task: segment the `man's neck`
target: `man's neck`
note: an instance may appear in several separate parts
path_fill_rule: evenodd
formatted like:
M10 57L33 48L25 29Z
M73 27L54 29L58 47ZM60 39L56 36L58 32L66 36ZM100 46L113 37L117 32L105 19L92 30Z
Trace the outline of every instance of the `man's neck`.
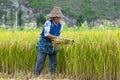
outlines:
M52 22L56 25L57 25L59 24L54 22L54 21Z

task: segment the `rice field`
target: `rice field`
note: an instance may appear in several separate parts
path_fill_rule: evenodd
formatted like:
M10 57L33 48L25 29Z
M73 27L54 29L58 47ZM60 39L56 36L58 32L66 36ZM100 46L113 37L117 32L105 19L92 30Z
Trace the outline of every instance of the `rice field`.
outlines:
M87 30L75 31L71 31L67 30L69 31L64 31L62 34L63 37L66 38L73 40L75 40L75 43L71 43L67 45L60 45L60 50L57 56L58 61L57 68L58 73L59 73L63 75L68 75L69 80L70 79L81 80L120 80L120 34L120 30ZM34 71L34 68L36 63L37 55L36 44L39 38L41 30L40 32L40 30L22 31L12 31L0 30L0 73L10 74L14 75L18 73L26 74L35 72ZM48 73L49 71L48 65L48 61L46 61L45 67L43 71L43 73Z

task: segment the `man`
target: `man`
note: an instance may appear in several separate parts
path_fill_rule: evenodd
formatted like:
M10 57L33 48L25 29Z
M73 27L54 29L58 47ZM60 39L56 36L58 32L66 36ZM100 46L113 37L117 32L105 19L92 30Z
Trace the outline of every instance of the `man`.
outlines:
M38 46L38 58L36 64L35 71L35 75L40 75L41 72L44 66L45 61L47 54L49 58L49 67L51 74L57 73L56 72L56 66L57 62L56 55L58 51L59 50L54 49L53 44L52 46L52 41L57 39L62 40L64 40L66 44L68 41L69 40L61 38L60 36L62 29L62 24L60 22L61 18L65 17L64 16L61 11L59 7L54 7L50 14L46 15L51 18L49 19L51 20L46 21L43 28L40 39L39 40L37 44Z

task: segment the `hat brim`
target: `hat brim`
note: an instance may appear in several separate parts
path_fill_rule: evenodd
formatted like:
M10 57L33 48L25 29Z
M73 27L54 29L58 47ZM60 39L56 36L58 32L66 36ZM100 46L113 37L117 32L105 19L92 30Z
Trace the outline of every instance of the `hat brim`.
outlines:
M62 14L51 14L51 13L46 16L51 17L62 17L60 18L66 17Z

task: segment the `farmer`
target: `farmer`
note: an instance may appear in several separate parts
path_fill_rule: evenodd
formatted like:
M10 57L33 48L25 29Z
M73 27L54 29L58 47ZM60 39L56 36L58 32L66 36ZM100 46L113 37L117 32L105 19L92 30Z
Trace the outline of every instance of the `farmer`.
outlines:
M65 17L64 16L61 11L59 7L54 7L50 14L46 15L51 18L49 19L51 20L46 21L44 25L43 29L41 33L41 36L37 44L38 45L37 49L38 47L38 56L35 69L35 75L40 75L41 72L44 66L44 65L46 58L47 54L49 58L49 67L51 74L57 73L56 72L56 66L57 62L56 55L58 51L59 50L56 50L53 48L52 41L57 39L64 40L67 44L67 39L62 39L60 36L62 28L62 24L60 22L61 18Z

